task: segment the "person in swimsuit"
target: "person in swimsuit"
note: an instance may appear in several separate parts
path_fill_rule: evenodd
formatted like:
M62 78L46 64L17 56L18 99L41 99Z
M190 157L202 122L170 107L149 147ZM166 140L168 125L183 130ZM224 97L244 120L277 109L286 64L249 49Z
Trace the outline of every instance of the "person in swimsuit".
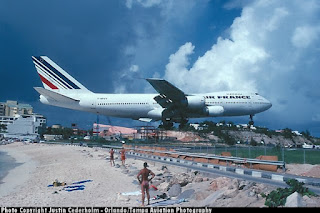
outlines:
M110 154L110 163L112 167L112 162L114 167L115 166L114 157L114 151L111 147Z
M147 166L147 162L144 162L143 166L145 167L138 173L137 178L140 184L141 184L142 200L142 206L144 206L145 194L145 193L147 194L148 204L149 206L150 202L149 185L149 181L151 181L155 176L155 175L151 170L147 169L148 165ZM153 177L149 178L150 174ZM141 180L140 178L141 175Z
M122 164L124 167L125 163L125 150L123 147L120 152L121 154L121 158Z

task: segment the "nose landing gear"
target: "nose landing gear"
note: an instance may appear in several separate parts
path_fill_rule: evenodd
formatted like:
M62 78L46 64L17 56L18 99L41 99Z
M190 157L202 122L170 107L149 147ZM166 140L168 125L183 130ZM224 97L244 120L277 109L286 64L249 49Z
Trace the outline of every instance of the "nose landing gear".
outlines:
M250 120L248 124L251 126L255 125L254 124L253 117L255 115L250 115Z

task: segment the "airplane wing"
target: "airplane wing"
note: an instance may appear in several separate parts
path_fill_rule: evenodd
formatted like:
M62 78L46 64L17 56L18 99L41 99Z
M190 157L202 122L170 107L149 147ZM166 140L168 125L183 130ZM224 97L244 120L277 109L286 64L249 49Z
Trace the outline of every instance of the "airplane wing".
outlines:
M182 91L167 81L162 79L146 79L153 87L158 93L159 91L159 95L154 98L155 101L164 108L183 107L187 106L187 101L186 94Z
M77 103L80 101L63 95L46 89L41 87L34 87L35 90L39 93L47 98L53 99L54 101L66 103Z

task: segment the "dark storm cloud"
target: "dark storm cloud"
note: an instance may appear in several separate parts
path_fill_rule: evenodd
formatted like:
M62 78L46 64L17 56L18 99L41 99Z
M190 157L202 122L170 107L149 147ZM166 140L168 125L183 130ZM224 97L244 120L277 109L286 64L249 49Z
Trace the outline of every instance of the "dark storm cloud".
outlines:
M0 30L1 62L0 66L2 77L9 80L1 84L1 89L14 92L16 97L35 95L29 90L34 86L39 86L40 82L33 66L31 59L31 55L46 55L49 57L90 89L101 92L113 92L112 78L130 62L130 57L126 57L123 53L125 48L130 45L134 47L137 37L134 28L136 21L141 21L130 11L124 6L124 2L113 0L115 1L95 1L94 3L87 1L25 1L21 2L9 1L2 1L0 4ZM152 35L153 31L152 26L148 26L144 36ZM12 93L1 94L1 99L12 98ZM27 88L29 93L20 94L20 90ZM18 84L12 84L14 79ZM34 98L28 98L24 100L31 100Z
M0 101L15 100L34 105L36 112L41 113L48 117L49 124L59 122L54 115L56 111L45 105L38 104L39 94L32 88L42 85L31 59L31 55L46 55L92 91L112 93L114 89L113 81L117 78L120 71L131 65L132 56L125 54L127 46L135 47L139 36L135 28L138 22L144 30L144 37L151 37L155 35L154 27L158 12L153 8L148 9L142 15L142 8L138 8L134 11L128 10L125 6L125 2L116 0L101 1L46 1L38 0L36 1L0 1L0 71L1 75L0 94ZM63 115L70 114L68 110L60 110L59 114ZM80 112L79 117L84 117Z

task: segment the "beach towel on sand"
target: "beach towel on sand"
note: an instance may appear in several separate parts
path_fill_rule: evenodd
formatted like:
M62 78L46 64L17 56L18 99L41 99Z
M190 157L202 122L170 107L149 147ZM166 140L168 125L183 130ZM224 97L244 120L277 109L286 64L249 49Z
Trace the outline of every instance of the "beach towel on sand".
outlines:
M156 206L165 206L177 204L184 202L186 202L186 200L184 199L181 199L177 200L167 200L161 201L154 203L153 203L149 205L153 207Z
M68 192L80 190L84 190L85 189L85 185L81 183L93 182L92 181L94 180L86 180L82 181L74 182L72 184L68 186L64 186L63 189L64 190ZM52 187L55 185L51 184L49 185L48 186L48 187Z
M140 191L128 192L124 192L120 194L122 195L127 195L125 196L136 195L141 195L141 191L139 190Z
M88 182L92 182L94 180L83 180L85 181L74 182L71 184L80 184Z

